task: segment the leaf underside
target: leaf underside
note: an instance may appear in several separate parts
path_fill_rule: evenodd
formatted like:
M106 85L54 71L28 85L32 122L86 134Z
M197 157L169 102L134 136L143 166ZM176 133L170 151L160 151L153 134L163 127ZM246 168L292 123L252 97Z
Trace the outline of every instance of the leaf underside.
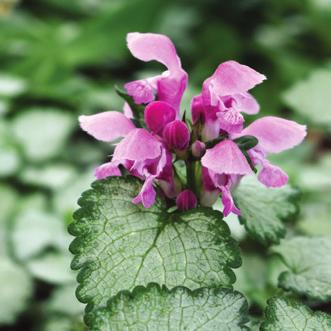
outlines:
M162 289L156 284L150 284L146 287L136 287L132 294L129 292L121 292L109 302L106 308L102 308L90 314L87 319L87 324L91 327L90 331L104 331L108 330L117 331L128 330L132 331L145 330L173 331L186 330L206 330L239 331L249 329L243 325L247 322L247 317L248 305L243 295L238 292L228 289L215 289L201 288L194 291L191 291L183 287L177 287L170 291L164 287Z
M272 251L280 255L288 269L279 276L279 284L283 289L292 291L298 294L303 295L315 300L322 301L329 301L331 298L331 237L315 237L311 238L305 237L297 237L287 240L283 240L279 246L273 247Z
M196 209L188 212L167 214L165 205L159 197L151 208L146 209L139 205L134 205L131 201L141 188L141 182L133 177L120 178L116 177L96 182L92 186L92 190L86 191L79 201L80 208L74 215L75 220L70 227L71 234L77 237L71 244L70 249L75 256L72 262L72 268L80 271L77 279L80 284L77 290L77 295L80 301L88 304L87 312L93 308L104 307L109 299L120 291L127 290L131 291L137 286L145 286L149 283L153 282L172 288L176 286L184 286L192 290L202 287L228 287L236 280L232 268L240 266L241 262L238 246L230 236L229 228L222 219L222 214L207 208Z
M250 177L244 178L234 193L234 197L238 207L241 212L240 221L245 227L248 233L257 240L266 245L273 243L279 243L279 240L285 236L285 228L283 221L294 215L298 211L294 201L297 196L297 191L288 186L278 189L274 189L267 188L258 182L257 179L252 176Z
M265 322L261 326L261 331L331 331L331 316L322 312L314 312L308 307L288 298L273 298L268 301L268 304L265 314Z

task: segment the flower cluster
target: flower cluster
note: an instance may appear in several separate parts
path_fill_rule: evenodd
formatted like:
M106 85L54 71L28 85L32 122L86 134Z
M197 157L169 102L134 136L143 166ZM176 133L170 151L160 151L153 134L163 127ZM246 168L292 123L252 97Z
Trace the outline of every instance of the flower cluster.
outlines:
M170 39L163 35L147 33L129 33L127 39L128 48L135 57L143 61L158 61L168 69L161 74L145 79L133 81L124 85L127 95L133 102L124 104L124 112L109 111L79 118L82 129L97 139L108 142L123 138L116 146L111 161L99 166L95 173L97 179L122 175L121 168L144 181L141 191L133 200L134 204L142 203L147 209L154 203L156 196L155 186L158 185L167 200L176 204L180 210L194 209L197 205L212 206L220 195L224 206L224 215L231 213L240 214L232 198L231 191L244 175L253 175L259 167L258 180L268 187L279 187L287 184L288 176L284 171L267 160L268 154L281 152L300 144L306 135L306 127L295 122L271 116L260 118L245 128L243 113L250 115L259 113L259 104L248 91L263 81L266 77L249 67L233 61L228 61L220 64L212 76L204 81L201 93L193 98L191 104L191 122L185 115L181 118L180 105L183 94L187 86L188 76L183 69L175 48ZM175 163L179 160L185 163L187 180L180 180L175 170Z

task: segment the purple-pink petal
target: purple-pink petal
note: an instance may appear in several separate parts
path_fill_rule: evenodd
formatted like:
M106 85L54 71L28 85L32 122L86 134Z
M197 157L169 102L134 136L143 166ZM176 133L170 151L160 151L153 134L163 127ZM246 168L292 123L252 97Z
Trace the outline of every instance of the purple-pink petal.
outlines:
M236 94L232 96L232 97L234 101L232 107L238 111L238 112L242 112L251 115L257 114L261 108L256 100L251 94L247 92L243 92L243 93Z
M137 204L142 203L145 208L149 208L154 204L156 197L156 192L153 186L153 182L154 178L155 177L151 176L147 178L146 179L141 190L137 196L132 200L132 203Z
M134 129L116 146L113 157L113 161L118 161L120 162L124 160L141 161L149 160L153 160L161 156L161 151L162 145L155 136L150 133L144 129Z
M288 176L280 167L273 165L268 162L265 162L258 176L258 180L266 186L268 187L272 187L274 188L283 186L287 184L288 182Z
M154 100L155 96L154 95L154 90L153 88L147 80L139 80L135 81L129 82L124 85L124 87L129 95L133 97L134 102L137 104L146 104Z
M223 212L223 213L225 217L229 215L231 213L233 213L237 215L240 215L240 210L235 206L234 201L229 188L227 186L223 186L222 188L221 186L222 198L222 202L224 207Z
M155 60L163 64L170 70L176 70L181 66L180 61L177 55L175 47L171 40L167 36L159 34L147 33L141 33L136 32L127 34L127 44L129 49L134 56L139 59L146 62L150 61Z
M121 176L121 173L119 169L117 164L113 162L107 162L109 163L105 163L95 169L95 177L99 180L103 179L107 177L114 176Z
M150 100L151 102L152 90L157 93L158 100L167 102L175 108L179 113L179 108L182 96L187 85L188 77L187 73L182 69L180 60L177 55L175 47L170 39L164 35L149 33L129 33L127 37L128 48L135 57L143 61L150 61L155 60L165 65L169 69L161 75L147 79L150 86L148 90L142 89L135 91L134 87L129 94L135 98L139 102Z
M205 88L210 88L210 92L218 96L218 97L225 96L246 92L267 78L253 69L245 65L240 64L235 61L227 61L219 65L215 72L204 84Z
M126 136L129 132L136 128L135 127L131 120L127 118L124 114L114 111L110 111L92 115L83 115L79 117L80 127L95 138L102 141L110 142L118 138Z
M161 101L156 101L149 104L146 108L144 112L144 116L145 122L148 128L155 133L160 135L166 125L176 119L176 110L172 106L165 102Z
M229 140L222 141L212 148L207 150L206 153L201 160L203 166L209 169L218 174L231 174L240 175L251 174L252 171L245 157L241 151L238 147L233 141Z
M264 153L278 153L283 151L294 147L302 142L306 135L306 126L298 124L296 122L284 119L278 117L268 116L259 119L255 121L242 131L241 135L251 135L256 137L259 141L258 146Z
M243 116L237 110L233 109L229 109L229 110L217 113L217 116L220 122L220 128L225 131L229 133L236 133L241 132L243 128L244 120Z

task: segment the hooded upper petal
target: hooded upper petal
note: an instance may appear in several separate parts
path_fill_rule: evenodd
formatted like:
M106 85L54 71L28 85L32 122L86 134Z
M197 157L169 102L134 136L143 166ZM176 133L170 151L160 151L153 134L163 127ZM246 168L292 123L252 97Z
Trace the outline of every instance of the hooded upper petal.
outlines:
M235 94L240 93L246 92L267 78L253 69L245 65L240 64L235 61L226 61L218 66L214 74L208 79L204 83L204 89L209 89L209 92L213 94L218 97L226 96Z
M126 136L129 132L136 128L135 127L131 120L127 118L124 114L114 111L110 111L92 115L83 115L79 117L80 127L95 138L99 140L110 142L118 138Z
M181 65L180 61L177 55L175 46L172 42L167 36L159 34L149 33L141 33L136 32L127 34L127 44L129 49L133 56L141 60L146 62L150 61L155 60L163 64L170 70L177 70Z
M264 153L278 153L291 148L301 143L306 135L306 126L297 123L293 121L271 116L267 116L259 119L255 121L242 131L240 135L251 135L256 137L259 141L258 146Z
M156 137L144 129L134 129L116 146L112 160L115 161L129 160L138 161L153 160L161 156L161 152L162 144L158 141Z
M243 175L253 173L245 157L241 151L238 147L233 141L229 140L222 141L212 148L207 150L205 154L201 160L203 166L211 170L215 173L220 174L228 174Z
M179 111L180 102L187 85L188 77L187 73L182 69L180 60L177 55L175 46L167 36L159 34L147 33L128 33L127 40L128 48L135 57L143 61L150 61L155 60L165 65L169 69L159 76L153 77L144 81L135 81L134 83L137 88L132 88L131 82L125 85L129 88L128 93L139 103L148 102L152 101L152 93L151 86L156 87L158 100L167 102ZM144 84L147 91L142 88ZM147 81L149 84L145 85Z

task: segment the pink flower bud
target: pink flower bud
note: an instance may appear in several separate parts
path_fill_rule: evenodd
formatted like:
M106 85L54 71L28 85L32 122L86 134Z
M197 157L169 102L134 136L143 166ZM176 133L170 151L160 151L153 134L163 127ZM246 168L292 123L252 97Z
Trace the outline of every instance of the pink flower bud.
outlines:
M176 202L178 209L182 211L186 211L195 208L197 205L197 199L195 195L191 190L188 189L183 191L177 196Z
M190 138L190 133L188 128L184 122L179 120L176 120L166 125L163 131L163 137L165 141L170 149L181 150L183 150L187 148L189 144Z
M198 140L192 144L192 152L193 156L197 158L201 158L204 154L206 150L206 147L204 143Z
M161 134L165 126L169 123L175 120L176 116L176 110L171 106L167 103L162 101L156 101L151 103L145 108L144 117L146 123L149 129L154 133Z

